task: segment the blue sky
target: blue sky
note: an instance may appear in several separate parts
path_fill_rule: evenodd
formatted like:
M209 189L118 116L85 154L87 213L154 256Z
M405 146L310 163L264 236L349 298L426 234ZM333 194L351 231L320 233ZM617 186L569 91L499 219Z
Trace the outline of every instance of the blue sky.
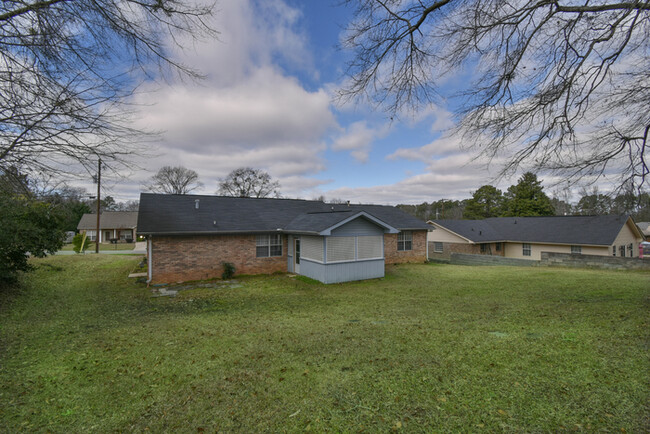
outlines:
M144 170L135 171L128 177L107 179L105 192L120 201L137 199L150 177L163 165L180 165L197 171L204 186L194 193L215 194L219 180L237 167L248 166L264 170L280 182L282 196L309 199L323 195L328 199L349 200L353 202L392 204L466 198L483 184L490 183L505 188L517 180L507 179L495 184L493 177L464 147L459 138L443 136L443 132L453 125L453 118L444 102L392 121L385 113L363 102L342 105L335 102L335 93L345 80L345 61L351 54L336 47L352 14L339 0L300 1L296 0L219 0L214 25L220 33L219 41L210 41L176 52L179 59L206 74L204 82L146 83L135 101L140 107L135 126L160 131L160 137L148 145L149 155L136 161Z

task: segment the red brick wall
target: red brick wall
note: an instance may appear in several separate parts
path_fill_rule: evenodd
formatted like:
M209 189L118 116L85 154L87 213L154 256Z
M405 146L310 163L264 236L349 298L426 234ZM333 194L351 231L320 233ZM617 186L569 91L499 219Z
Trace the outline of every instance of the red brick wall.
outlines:
M412 250L408 251L397 251L397 234L384 234L384 249L385 263L388 264L404 263L409 262L424 262L427 260L426 255L426 238L427 231L412 231Z
M166 283L207 279L221 276L223 269L222 262L229 262L235 265L236 274L267 274L280 271L287 271L287 237L283 235L283 255L278 257L256 258L256 235L200 235L198 236L154 236L152 251L152 283Z

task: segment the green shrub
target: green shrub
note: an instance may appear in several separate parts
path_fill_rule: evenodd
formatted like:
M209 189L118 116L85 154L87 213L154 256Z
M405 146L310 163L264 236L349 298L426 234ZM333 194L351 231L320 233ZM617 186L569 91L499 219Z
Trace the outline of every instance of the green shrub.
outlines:
M227 280L231 278L232 278L235 273L235 267L232 263L226 262L222 263L224 272L223 270L222 276L221 276L223 280Z
M74 236L72 242L73 246L73 250L77 253L81 253L82 249L82 245L84 241L84 234L80 233ZM84 248L87 246L83 246Z

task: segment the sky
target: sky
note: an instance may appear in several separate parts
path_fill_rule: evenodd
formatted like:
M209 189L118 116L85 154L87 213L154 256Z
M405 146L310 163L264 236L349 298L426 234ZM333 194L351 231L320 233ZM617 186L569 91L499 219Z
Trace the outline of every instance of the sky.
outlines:
M348 200L353 203L414 204L439 200L467 198L482 185L491 184L503 189L516 182L516 177L496 181L497 167L488 170L460 140L445 133L454 124L450 108L443 103L423 109L415 115L392 119L384 112L363 102L343 104L335 102L336 90L344 84L346 61L352 54L337 47L352 12L338 0L264 0L218 0L214 26L219 32L218 39L188 47L176 54L181 61L206 75L203 81L153 82L145 83L134 101L137 105L136 127L161 132L148 146L148 155L135 161L142 168L126 178L114 176L105 178L103 195L112 195L118 202L137 199L157 170L164 166L183 166L198 173L203 187L192 192L198 194L216 194L220 180L237 167L250 167L266 171L280 183L281 197L313 199L323 196L328 200ZM83 185L92 191L92 184Z

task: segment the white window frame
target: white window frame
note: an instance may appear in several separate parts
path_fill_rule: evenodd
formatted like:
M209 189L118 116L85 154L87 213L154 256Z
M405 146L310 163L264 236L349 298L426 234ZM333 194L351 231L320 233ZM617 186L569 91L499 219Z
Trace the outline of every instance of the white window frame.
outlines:
M412 251L412 231L400 231L397 236L397 251Z
M528 256L528 257L532 256L532 247L530 243L523 243L522 246L522 256Z
M256 258L275 257L281 257L282 255L283 240L281 234L265 234L261 235L256 235Z
M444 245L443 242L434 242L434 252L441 253L443 253L444 249Z
M571 254L582 254L581 246L572 245L571 248Z

